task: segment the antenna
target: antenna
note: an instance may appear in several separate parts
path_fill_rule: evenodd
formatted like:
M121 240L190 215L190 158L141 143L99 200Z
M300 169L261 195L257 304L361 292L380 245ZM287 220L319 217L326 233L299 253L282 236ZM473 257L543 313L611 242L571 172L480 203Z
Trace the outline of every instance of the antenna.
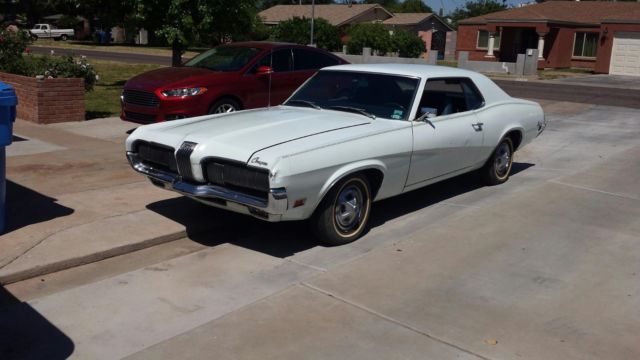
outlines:
M268 80L268 102L267 107L270 108L271 104L271 87L272 83L273 63L273 47L270 51L270 64L271 72L267 75L269 75Z

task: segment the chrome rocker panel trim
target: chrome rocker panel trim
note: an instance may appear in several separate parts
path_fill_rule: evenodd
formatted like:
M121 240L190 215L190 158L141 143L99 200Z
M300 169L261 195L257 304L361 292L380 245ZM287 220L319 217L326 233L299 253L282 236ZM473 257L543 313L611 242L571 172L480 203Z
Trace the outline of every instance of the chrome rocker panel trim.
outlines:
M196 185L181 181L179 176L156 169L141 162L137 153L127 152L127 157L130 164L134 170L147 176L153 180L160 181L165 189L171 190L176 192L202 200L202 198L210 198L219 199L243 205L261 210L268 214L276 215L280 215L284 214L288 207L288 200L285 188L278 188L270 189L267 200L238 192L214 185Z

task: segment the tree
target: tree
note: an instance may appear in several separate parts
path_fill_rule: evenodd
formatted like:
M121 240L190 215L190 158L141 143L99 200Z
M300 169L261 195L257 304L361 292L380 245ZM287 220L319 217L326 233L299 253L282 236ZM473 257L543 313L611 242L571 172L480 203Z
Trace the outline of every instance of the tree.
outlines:
M272 36L275 40L303 44L308 44L310 40L310 19L295 17L293 19L281 22L274 28ZM340 32L338 28L332 25L326 20L318 17L314 22L314 41L318 47L330 51L334 51L339 50L341 45L340 36Z
M478 0L474 1L469 1L463 6L465 7L457 8L448 16L452 19L454 27L457 27L458 20L459 21L467 18L479 16L507 9L506 0L503 0L500 2L493 0Z
M400 57L417 58L426 51L426 46L423 40L419 36L415 35L403 30L398 30L394 32L391 38L392 45L392 49L397 52Z
M388 52L392 49L391 36L381 23L360 23L354 25L349 28L348 33L350 39L347 45L347 52L350 54L362 54L362 50L364 47L368 47L380 54L384 54Z
M396 7L395 12L406 13L431 13L434 11L421 0L405 0L403 3Z
M255 0L219 0L215 1L199 0L130 0L135 2L135 21L138 25L154 31L156 35L166 40L172 48L172 63L175 67L181 63L181 56L187 46L196 43L212 45L242 37L249 33L256 27L257 23Z

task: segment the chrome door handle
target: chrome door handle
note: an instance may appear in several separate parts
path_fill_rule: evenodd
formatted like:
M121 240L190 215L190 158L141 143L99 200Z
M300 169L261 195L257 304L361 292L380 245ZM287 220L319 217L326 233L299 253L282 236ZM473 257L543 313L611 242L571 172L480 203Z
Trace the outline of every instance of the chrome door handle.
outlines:
M481 122L477 122L479 123L472 124L472 128L473 127L475 131L481 131L483 130L482 126L485 125Z

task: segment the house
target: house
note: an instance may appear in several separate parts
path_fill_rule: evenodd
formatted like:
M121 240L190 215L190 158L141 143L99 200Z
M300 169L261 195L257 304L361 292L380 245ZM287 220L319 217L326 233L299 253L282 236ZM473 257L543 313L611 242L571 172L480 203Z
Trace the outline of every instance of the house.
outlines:
M636 2L549 1L466 19L459 22L456 52L468 51L470 60L514 62L518 54L532 48L539 49L538 68L558 68L573 67L592 68L594 72L640 76L640 3Z
M436 15L431 13L394 13L392 17L387 19L382 22L385 27L391 31L398 30L404 30L410 33L416 34L422 38L425 43L427 50L433 50L438 51L439 57L443 58L446 45L447 33L454 30L450 26Z
M321 18L326 20L331 24L337 27L344 29L350 25L363 22L383 21L393 16L391 13L378 4L354 4L350 5L344 4L326 4L322 5L315 5L314 14L314 18ZM311 18L312 14L312 5L277 5L262 11L258 14L262 19L264 24L273 26L283 21L289 20L295 17L304 18Z

